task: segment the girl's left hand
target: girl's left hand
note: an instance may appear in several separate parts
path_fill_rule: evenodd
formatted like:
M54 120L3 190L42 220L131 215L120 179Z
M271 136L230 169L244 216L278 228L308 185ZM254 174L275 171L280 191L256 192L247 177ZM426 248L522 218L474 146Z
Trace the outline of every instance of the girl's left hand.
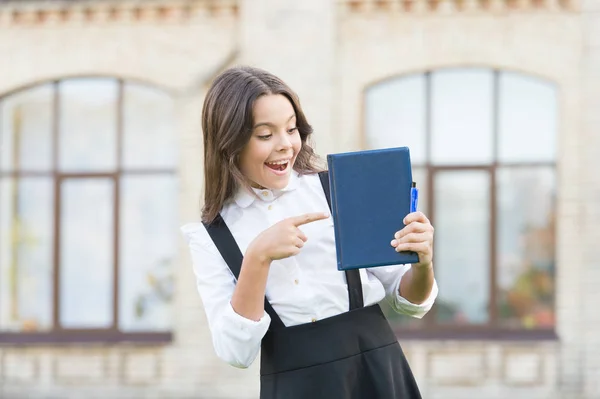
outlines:
M391 241L391 245L395 248L397 252L404 251L412 251L417 253L419 258L419 263L412 266L427 268L432 266L433 244L434 229L427 217L420 211L408 214L403 221L406 226L395 234L395 238Z

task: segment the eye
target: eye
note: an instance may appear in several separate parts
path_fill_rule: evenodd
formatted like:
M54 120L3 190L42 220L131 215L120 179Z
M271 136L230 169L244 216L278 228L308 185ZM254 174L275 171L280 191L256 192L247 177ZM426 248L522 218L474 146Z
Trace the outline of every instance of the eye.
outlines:
M298 130L298 127L294 127L288 130L289 135L290 134L291 134Z
M269 140L272 136L272 134L267 134L266 135L262 135L256 136L261 140Z

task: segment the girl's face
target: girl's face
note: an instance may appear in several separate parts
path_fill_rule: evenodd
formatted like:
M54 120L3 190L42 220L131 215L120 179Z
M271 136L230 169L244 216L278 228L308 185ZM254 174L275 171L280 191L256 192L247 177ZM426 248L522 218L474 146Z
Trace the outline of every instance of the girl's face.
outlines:
M240 157L240 170L250 182L252 186L258 188L281 189L287 186L296 157L302 146L300 135L296 125L296 117L293 106L284 95L264 95L257 99L254 105L253 112L254 125L251 138L242 151Z

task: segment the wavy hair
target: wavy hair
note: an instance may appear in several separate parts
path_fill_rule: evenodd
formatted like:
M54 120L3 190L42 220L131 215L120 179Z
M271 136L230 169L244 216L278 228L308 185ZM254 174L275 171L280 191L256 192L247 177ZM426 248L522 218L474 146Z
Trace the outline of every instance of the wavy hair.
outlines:
M265 95L283 95L289 100L295 111L297 125L302 144L294 165L294 170L301 174L315 173L321 170L318 165L319 159L308 142L313 131L302 110L298 97L282 80L270 73L261 69L247 66L228 68L214 79L205 98L202 113L202 126L204 146L204 205L202 209L202 220L206 223L213 222L226 201L231 198L240 186L249 186L239 168L239 155L252 136L253 116L253 108L257 99Z

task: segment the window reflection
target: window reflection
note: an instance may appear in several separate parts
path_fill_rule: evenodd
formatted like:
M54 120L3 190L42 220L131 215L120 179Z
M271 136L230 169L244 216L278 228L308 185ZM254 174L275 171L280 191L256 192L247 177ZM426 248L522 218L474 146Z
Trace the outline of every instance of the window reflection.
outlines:
M443 322L482 324L488 322L489 278L489 256L490 250L489 175L484 171L455 172L439 172L435 177L435 190L436 240L435 245L436 267L436 275L442 288L436 304L438 321Z
M59 145L59 164L61 170L74 172L107 170L115 171L117 163L117 115L118 81L110 79L75 79L62 82L59 87L60 98Z
M1 102L0 127L0 170L12 171L17 169L31 171L50 171L52 167L52 154L53 98L53 87L50 83L14 95Z
M123 163L125 168L174 168L176 164L176 143L172 136L172 128L174 124L173 116L173 102L170 97L158 90L138 85L129 84L124 87L124 119L123 138L124 152Z
M478 164L491 162L493 155L493 75L491 70L452 69L433 72L431 80L431 162L435 164Z
M498 307L501 324L507 327L516 328L552 327L554 323L554 314L555 232L555 209L554 205L555 193L555 178L553 169L546 167L540 168L516 168L499 170L497 183L498 191L498 270L499 300Z
M499 145L498 149L500 162L520 162L553 161L555 157L557 128L557 100L554 85L545 82L535 78L512 73L503 73L499 80Z
M426 162L425 132L426 88L426 78L421 75L415 75L376 85L368 90L366 96L366 130L367 140L371 148L396 147L406 146L410 148L411 162L418 164Z
M53 288L52 281L52 242L53 210L52 179L45 177L30 177L21 179L5 178L0 180L0 329L14 331L39 331L51 329L52 321Z
M175 177L169 176L156 177L140 176L127 176L122 179L121 223L120 296L120 327L124 330L167 330L171 324L171 301L173 293L173 283L172 268L175 257L176 237L172 233L176 227L176 198L177 190Z
M60 320L63 328L107 328L112 324L113 302L113 219L113 183L110 179L70 179L63 182L61 187L60 284Z

